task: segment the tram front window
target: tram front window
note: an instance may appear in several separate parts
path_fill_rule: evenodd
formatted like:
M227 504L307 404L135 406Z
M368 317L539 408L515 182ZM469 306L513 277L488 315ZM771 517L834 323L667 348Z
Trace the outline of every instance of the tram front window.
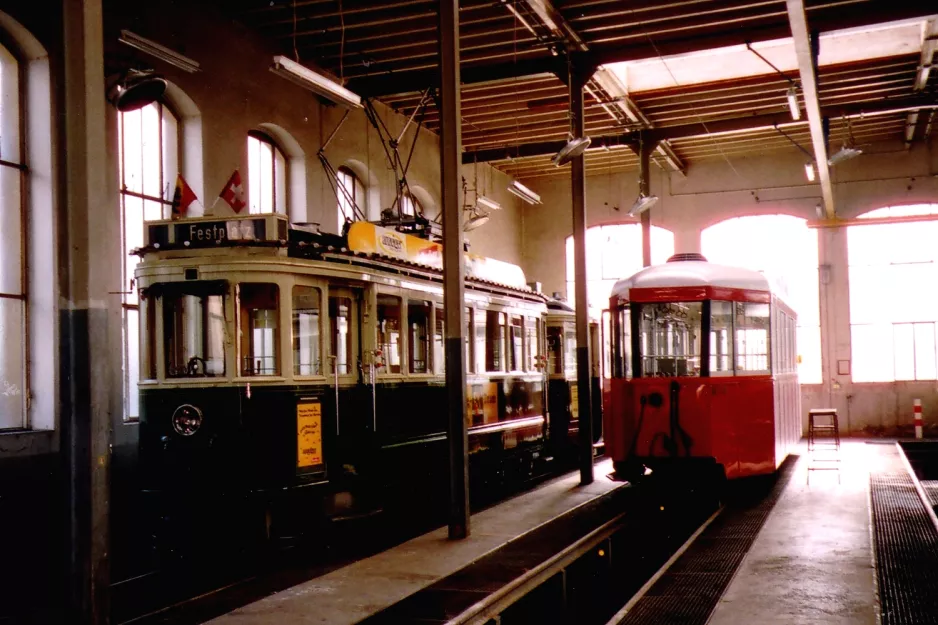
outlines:
M322 375L320 348L320 292L318 288L303 286L294 286L293 291L293 337L294 371L297 376Z
M647 377L695 377L700 375L700 342L702 311L702 302L666 302L640 305L640 328L639 347L642 358L642 376Z
M279 288L273 284L240 284L238 298L240 305L239 323L241 338L241 374L245 376L279 375L280 370L278 353L279 331L278 321L279 309Z
M378 368L381 373L401 374L401 298L388 295L378 295L377 302L377 331L376 344L382 353L379 362L384 363Z
M224 295L176 292L164 294L163 309L164 336L166 363L166 374L169 378L192 377L212 377L225 375L224 349L226 325Z
M563 373L563 353L564 347L563 342L564 332L562 326L553 325L547 327L548 363L548 373L551 375L559 375Z
M409 351L409 373L422 374L431 372L428 361L429 354L430 328L430 318L432 306L430 301L408 300Z

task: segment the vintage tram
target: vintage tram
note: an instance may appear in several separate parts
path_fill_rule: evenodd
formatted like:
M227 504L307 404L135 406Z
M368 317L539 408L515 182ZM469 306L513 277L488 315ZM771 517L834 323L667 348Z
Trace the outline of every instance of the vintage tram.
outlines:
M576 450L579 444L579 414L577 377L575 309L556 295L547 302L546 330L547 344L547 383L548 407L551 425L551 452L559 457L572 459L576 457ZM590 320L589 331L591 361L591 384L593 420L593 447L602 447L602 412L600 374L603 350L600 344L599 324Z
M186 516L197 507L217 512L233 505L237 514L260 512L267 533L302 519L354 514L382 507L384 492L405 492L425 498L432 488L445 488L447 467L442 250L440 244L368 222L354 222L343 237L291 225L280 214L148 222L135 277L140 299L140 422L139 453L144 490L163 518ZM544 459L549 430L546 407L545 334L546 297L528 288L520 267L467 253L465 312L470 472L528 475Z
M796 368L796 315L761 273L709 263L699 254L674 256L665 264L646 268L615 285L610 300L613 369L611 378L604 380L604 413L606 448L620 477L631 480L654 471L702 475L711 471L728 479L773 473L801 437L800 396Z

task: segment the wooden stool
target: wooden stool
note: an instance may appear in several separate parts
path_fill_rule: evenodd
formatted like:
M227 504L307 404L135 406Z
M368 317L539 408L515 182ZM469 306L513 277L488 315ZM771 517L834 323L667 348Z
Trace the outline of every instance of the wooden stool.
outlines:
M837 410L833 408L824 408L822 409L813 409L809 410L808 444L808 452L813 451L818 446L817 437L817 433L829 433L832 437L832 443L821 443L826 447L832 447L838 451L840 450L839 426L838 419Z

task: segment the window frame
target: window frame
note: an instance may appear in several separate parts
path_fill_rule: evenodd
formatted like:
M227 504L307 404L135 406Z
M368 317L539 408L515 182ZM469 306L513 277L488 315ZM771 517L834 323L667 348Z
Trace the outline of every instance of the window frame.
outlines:
M338 232L342 232L347 222L359 221L357 211L365 215L365 207L363 203L367 196L367 190L363 182L356 172L347 166L343 165L336 170L337 197ZM351 196L351 217L343 207L343 199L346 193ZM351 190L346 182L351 181ZM359 195L361 195L361 201L359 201Z
M329 312L327 291L324 285L319 283L298 282L293 283L290 289L290 307L289 312L290 330L291 364L293 377L305 380L310 379L323 380L327 375L327 370L328 359L331 354L327 348L327 344L331 346L331 335L328 335L328 327L327 320ZM297 348L295 343L298 337L295 331L296 299L296 289L309 289L315 291L319 298L319 314L318 327L319 331L318 352L320 357L317 366L319 373L305 374L300 373L296 361Z
M118 130L118 173L121 235L120 246L122 262L121 267L121 339L123 402L123 422L128 423L137 422L139 415L131 414L131 397L140 381L144 365L142 361L143 354L140 347L142 329L139 294L135 292L135 281L132 275L127 275L128 237L127 197L134 198L142 202L154 202L160 205L160 219L168 218L172 209L172 190L175 185L168 184L170 180L175 181L175 177L166 171L167 157L165 151L164 118L166 112L172 117L176 130L174 163L180 165L183 147L180 129L182 118L166 100L159 100L147 106L156 106L158 115L157 134L160 197L130 190L127 185L127 167L125 141L127 135L125 113L119 112L117 116ZM131 380L131 340L137 340L138 378L134 385ZM137 318L138 332L132 337L129 329L133 313ZM146 205L142 204L141 224L146 222ZM137 294L136 303L129 301L129 296ZM145 183L141 180L141 189Z
M248 135L248 213L260 215L265 214L286 214L288 199L287 195L288 187L286 180L288 168L286 155L277 142L268 134L259 130L249 130ZM271 153L270 184L270 210L265 210L262 199L258 191L258 197L260 204L256 210L252 201L255 191L251 182L252 178L256 175L261 175L253 170L254 165L250 159L251 143L252 139L270 147ZM282 164L283 172L278 171L278 162ZM278 181L283 181L279 186Z
M14 52L14 50L0 42L0 46L15 64L16 85L16 138L17 154L15 160L0 159L0 168L18 171L17 179L19 188L17 196L19 229L18 243L19 259L19 290L15 292L0 291L0 300L20 301L20 327L22 338L20 353L21 370L19 380L22 385L20 404L19 424L8 427L0 426L0 431L30 430L30 407L31 389L30 364L29 275L29 236L29 212L27 208L27 191L29 187L26 141L25 111L27 102L24 86L26 77L24 63Z

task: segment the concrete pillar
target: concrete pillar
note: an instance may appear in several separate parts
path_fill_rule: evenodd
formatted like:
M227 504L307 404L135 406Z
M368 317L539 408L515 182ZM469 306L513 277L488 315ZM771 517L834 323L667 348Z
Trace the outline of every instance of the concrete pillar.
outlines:
M822 396L816 400L825 403L829 407L837 408L841 415L840 426L844 433L850 432L848 401L851 384L851 375L840 375L838 365L851 367L849 291L849 274L847 250L847 228L825 228L818 230L820 321L822 361ZM804 406L805 411L812 406Z
M64 88L62 110L64 121L63 172L64 190L64 242L62 250L68 273L60 304L61 411L63 451L68 465L68 554L70 622L78 624L108 623L109 617L109 455L110 433L109 404L109 376L91 373L108 369L107 310L107 282L102 279L115 259L94 252L97 237L118 214L115 208L108 206L108 180L117 174L107 168L106 113L101 0L63 0L64 44Z

